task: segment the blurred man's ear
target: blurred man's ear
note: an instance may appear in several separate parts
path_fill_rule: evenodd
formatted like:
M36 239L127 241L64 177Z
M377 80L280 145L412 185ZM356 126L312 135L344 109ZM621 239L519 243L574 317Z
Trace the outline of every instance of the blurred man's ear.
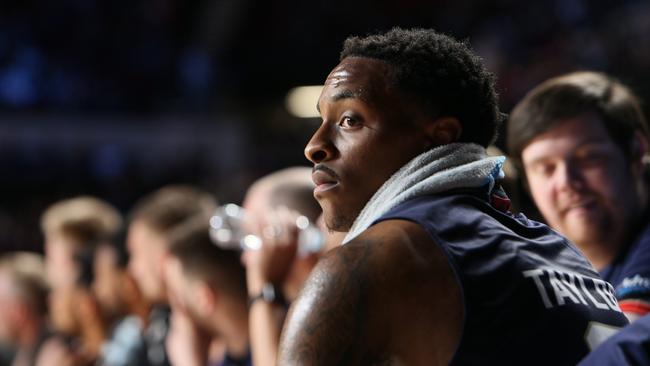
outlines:
M430 141L432 142L433 147L447 144L455 142L460 138L462 131L462 127L459 120L455 117L450 117L446 116L444 117L440 117L430 123L426 127L426 132Z

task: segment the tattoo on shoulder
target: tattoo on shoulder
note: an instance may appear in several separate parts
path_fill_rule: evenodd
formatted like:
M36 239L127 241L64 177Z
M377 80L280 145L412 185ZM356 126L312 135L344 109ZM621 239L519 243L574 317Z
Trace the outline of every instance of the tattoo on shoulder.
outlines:
M281 359L286 359L290 364L345 365L358 363L363 352L364 326L367 315L367 263L373 247L368 243L358 242L353 245L340 248L322 260L311 275L293 309L283 335L281 354Z

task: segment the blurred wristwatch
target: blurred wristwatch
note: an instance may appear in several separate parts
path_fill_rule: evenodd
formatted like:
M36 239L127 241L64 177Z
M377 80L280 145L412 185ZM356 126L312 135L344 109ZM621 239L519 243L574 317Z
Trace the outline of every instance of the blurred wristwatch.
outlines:
M286 301L282 293L281 289L277 288L273 283L267 282L263 286L261 291L257 294L249 297L248 301L249 307L253 304L258 301L263 301L270 304L278 304L283 306L287 305Z

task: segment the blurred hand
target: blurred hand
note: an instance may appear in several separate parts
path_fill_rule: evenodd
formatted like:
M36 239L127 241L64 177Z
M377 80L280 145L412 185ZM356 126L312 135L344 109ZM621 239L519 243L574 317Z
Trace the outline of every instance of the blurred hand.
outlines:
M172 365L179 366L205 366L207 363L211 337L200 330L183 310L172 306L172 311L170 319L170 327L165 346Z
M249 227L256 228L254 234L261 238L263 242L260 250L248 250L242 255L242 260L247 269L248 294L255 295L261 291L264 284L268 282L281 286L285 281L292 268L296 255L298 243L298 229L296 225L296 219L301 215L284 207L273 209L269 207L265 211L249 218L256 221L249 223Z

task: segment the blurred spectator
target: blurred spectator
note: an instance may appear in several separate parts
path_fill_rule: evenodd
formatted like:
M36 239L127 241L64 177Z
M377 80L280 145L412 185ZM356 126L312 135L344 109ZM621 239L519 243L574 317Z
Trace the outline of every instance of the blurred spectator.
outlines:
M184 225L175 230L170 241L170 257L166 264L166 276L172 311L172 327L184 327L183 333L168 341L168 348L174 365L197 366L212 364L224 366L251 365L248 334L249 330L245 271L240 261L240 255L238 251L222 249L212 243L209 232L208 220L201 219ZM225 344L225 352L221 360L209 360L209 346L216 337ZM186 322L181 325L176 322Z
M577 244L605 280L614 285L621 308L631 320L650 312L650 233L646 171L643 160L648 150L648 129L637 98L628 88L605 74L590 72L577 72L548 80L528 93L511 114L508 129L508 141L510 152L523 168L532 197L549 225L568 237Z
M12 253L0 258L0 343L13 346L17 351L11 366L29 366L33 365L43 346L51 335L47 325L47 299L48 289L45 277L45 269L43 260L40 255L25 252L21 253Z
M319 258L319 253L310 253L298 254L296 218L300 215L304 215L313 223L317 222L322 210L313 195L314 184L311 178L311 168L303 167L294 167L277 171L258 180L249 188L243 204L246 214L245 223L248 231L263 239L262 249L246 251L242 256L247 269L248 294L251 300L250 309L250 328L253 357L255 366L275 365L280 333L289 302L295 299ZM341 243L329 235L324 235L328 243L322 250Z
M125 247L124 236L100 242L95 249L92 257L93 275L91 286L107 329L107 338L102 346L98 365L109 366L131 366L146 365L146 352L142 335L143 330L149 311L149 306L144 300L132 276L127 270L128 258Z
M74 285L80 277L82 269L74 262L76 254L103 239L115 236L121 228L122 220L118 211L107 203L96 198L87 196L81 196L57 202L46 209L41 218L41 228L45 237L45 255L47 275L48 280L53 290Z
M170 234L178 225L197 217L203 217L207 223L209 215L216 209L216 202L210 194L188 186L169 186L160 189L137 202L131 214L127 240L127 245L130 256L129 268L147 301L153 305L144 334L147 351L147 357L150 365L169 365L169 360L165 348L165 343L169 328L169 319L170 313L167 290L164 280L164 262L168 254Z
M57 202L48 208L42 216L41 226L45 236L45 255L48 280L52 289L50 297L50 317L56 330L71 337L70 351L74 353L73 358L79 357L85 363L94 362L99 356L101 348L106 338L107 328L96 299L90 288L93 271L92 253L99 242L115 235L121 228L122 220L117 210L105 202L92 197L83 196ZM65 352L63 345L53 353Z

